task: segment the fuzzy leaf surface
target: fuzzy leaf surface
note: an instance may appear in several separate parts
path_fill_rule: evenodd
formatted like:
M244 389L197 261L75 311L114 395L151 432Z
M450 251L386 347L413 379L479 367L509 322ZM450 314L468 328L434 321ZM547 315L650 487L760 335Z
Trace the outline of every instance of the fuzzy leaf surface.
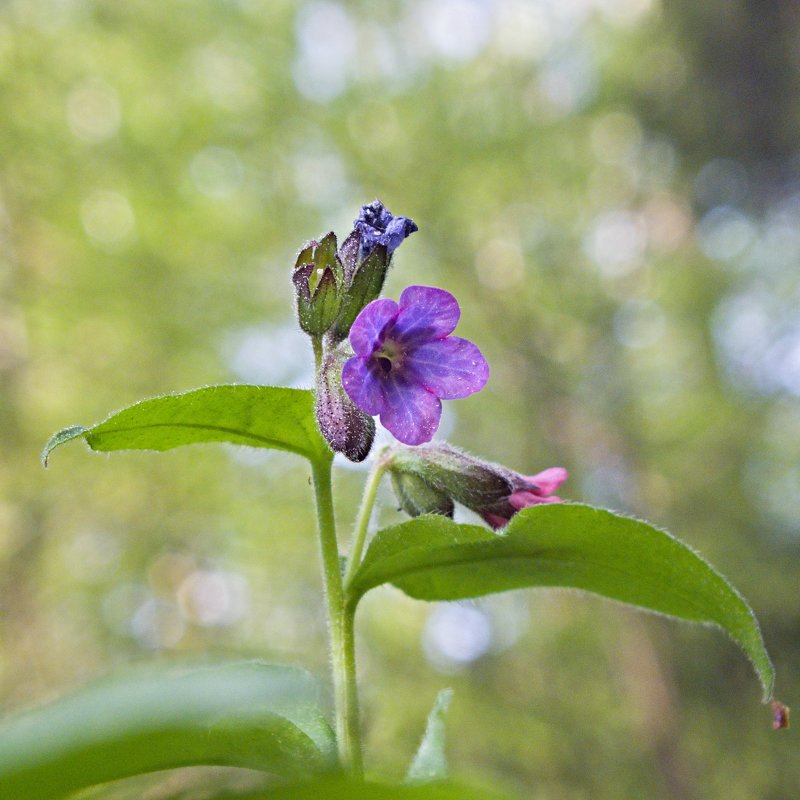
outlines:
M219 765L245 767L291 777L309 776L336 769L336 749L333 733L319 710L316 684L304 670L255 663L178 670L150 669L98 682L53 703L3 723L0 727L0 797L30 800L55 800L79 789L141 773L194 765Z
M353 606L366 591L390 582L412 597L428 601L465 599L523 587L571 587L680 619L716 625L726 631L750 659L761 682L765 700L772 696L774 671L753 612L729 582L686 545L665 532L639 520L580 504L559 503L526 508L514 516L508 526L499 534L478 526L459 524L439 515L423 516L377 532L347 590Z
M310 390L234 384L213 386L144 400L113 414L103 422L88 428L72 426L54 434L45 446L41 456L45 467L53 449L70 440L83 437L92 449L99 451L128 450L149 450L162 451L194 443L222 442L289 451L315 461L331 458L330 450L318 430L315 419L313 394Z

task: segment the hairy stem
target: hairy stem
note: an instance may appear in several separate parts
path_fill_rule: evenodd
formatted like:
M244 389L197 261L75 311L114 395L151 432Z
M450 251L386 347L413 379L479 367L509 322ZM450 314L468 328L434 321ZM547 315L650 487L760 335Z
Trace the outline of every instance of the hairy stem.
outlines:
M356 675L352 610L345 608L343 587L335 525L331 479L332 460L312 463L312 469L322 561L324 590L327 607L331 661L332 665L337 739L340 761L345 770L359 777L363 774Z
M345 588L349 585L361 561L368 530L369 523L374 505L379 484L388 466L388 461L384 455L379 454L373 465L365 486L356 522L344 580Z
M311 337L314 355L316 371L319 372L321 366L323 355L323 343L321 337Z

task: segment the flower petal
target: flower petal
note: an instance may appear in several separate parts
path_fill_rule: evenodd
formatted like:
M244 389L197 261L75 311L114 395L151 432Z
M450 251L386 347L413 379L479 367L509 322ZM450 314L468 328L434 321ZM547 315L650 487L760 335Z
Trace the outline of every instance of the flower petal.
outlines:
M391 255L396 248L412 233L417 231L418 227L411 219L400 216L392 219L385 228L385 232L380 241L386 246L388 255Z
M383 204L377 199L370 204L362 206L357 219L353 223L359 234L359 256L362 261L376 245L381 244L386 247L388 256L412 233L418 230L418 226L411 219L402 216L394 217Z
M484 520L495 530L503 528L509 521L509 519L489 512L480 512Z
M409 351L403 366L413 377L413 379L441 399L454 399L466 397L482 389L489 378L489 366L476 345L464 338L449 336L445 338L427 342Z
M373 202L362 206L356 219L354 225L381 231L385 231L387 226L394 217L377 197Z
M445 337L455 329L460 316L460 308L454 296L445 290L436 287L410 286L402 292L399 302L399 312L389 336L404 344L412 344Z
M508 502L511 507L518 510L531 506L540 504L555 503L562 502L560 497L554 496L544 496L534 492L526 491L517 491L508 496Z
M370 356L383 341L383 334L387 327L397 316L399 311L398 304L388 298L373 300L357 316L350 330L349 339L355 353L361 356Z
M366 413L373 416L381 413L385 406L385 399L381 373L380 369L375 360L356 356L346 360L342 370L342 384L345 391L356 406Z
M386 428L401 442L408 445L417 445L431 440L438 427L441 415L441 403L437 397L422 387L406 380L404 376L394 371L387 376L383 384L385 401L385 406L380 415L381 424Z
M550 495L560 487L568 478L568 473L566 469L561 467L552 467L534 475L529 476L525 476L525 480L534 486L533 491L541 496Z

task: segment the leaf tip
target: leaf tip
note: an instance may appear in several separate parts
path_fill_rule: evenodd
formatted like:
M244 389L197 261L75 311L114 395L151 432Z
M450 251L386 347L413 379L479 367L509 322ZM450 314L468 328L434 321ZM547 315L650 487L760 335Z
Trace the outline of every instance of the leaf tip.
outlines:
M44 446L40 457L43 468L48 467L50 453L58 446L82 435L86 433L88 429L79 425L75 425L61 430L53 434Z
M453 688L445 688L438 692L432 709L429 714L423 738L405 777L404 784L411 786L438 782L447 779L448 775L447 761L445 751L445 719L453 694Z
M440 714L445 714L448 710L454 694L453 688L447 687L438 692L435 703L435 710Z

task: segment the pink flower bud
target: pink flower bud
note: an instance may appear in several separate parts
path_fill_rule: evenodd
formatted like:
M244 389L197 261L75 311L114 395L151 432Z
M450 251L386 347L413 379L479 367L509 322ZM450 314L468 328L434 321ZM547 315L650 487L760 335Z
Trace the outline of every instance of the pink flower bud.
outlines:
M435 443L411 448L398 448L393 451L390 460L392 476L412 475L431 489L437 495L460 503L480 514L489 525L496 529L504 527L516 512L528 506L546 503L562 502L554 493L568 477L567 471L560 467L552 467L532 476L525 476L503 466L477 458L445 443ZM412 507L400 497L401 506L413 516L417 516Z

